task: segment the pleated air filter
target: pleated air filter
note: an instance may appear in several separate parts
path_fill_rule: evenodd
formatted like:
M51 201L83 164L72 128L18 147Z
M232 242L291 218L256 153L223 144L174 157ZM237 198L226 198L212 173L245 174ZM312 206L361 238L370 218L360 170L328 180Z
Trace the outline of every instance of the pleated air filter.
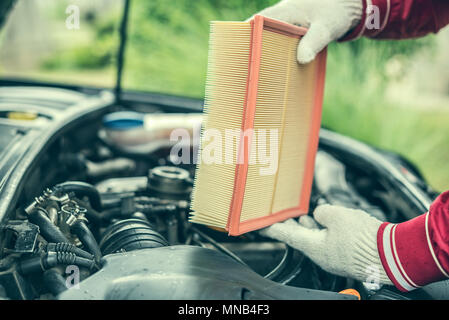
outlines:
M321 52L312 63L303 66L297 63L297 46L306 29L256 15L250 22L211 22L211 28L208 71L201 143L192 198L190 221L227 230L231 236L240 235L308 212L312 181L320 128L326 59L326 51Z

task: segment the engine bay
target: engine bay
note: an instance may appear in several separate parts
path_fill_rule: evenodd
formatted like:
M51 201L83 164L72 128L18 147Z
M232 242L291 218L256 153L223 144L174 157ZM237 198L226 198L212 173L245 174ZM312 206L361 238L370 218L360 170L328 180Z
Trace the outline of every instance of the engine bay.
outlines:
M322 270L300 252L286 245L261 236L257 231L238 237L231 237L219 230L192 224L188 220L195 165L173 163L169 147L162 145L149 151L125 148L105 138L105 118L117 112L133 112L184 117L186 113L200 114L196 101L163 100L158 95L144 101L128 100L126 104L116 105L110 92L82 93L71 90L36 87L1 87L0 92L1 170L0 211L0 297L6 299L271 299L342 299L352 297L337 293L350 287L358 290L364 299L412 299L413 295L401 294L393 288L376 286L332 275ZM400 222L423 213L435 195L414 166L399 156L375 149L323 128L317 158L309 215L318 205L327 203L362 209L382 221ZM429 293L422 291L414 294L428 297Z

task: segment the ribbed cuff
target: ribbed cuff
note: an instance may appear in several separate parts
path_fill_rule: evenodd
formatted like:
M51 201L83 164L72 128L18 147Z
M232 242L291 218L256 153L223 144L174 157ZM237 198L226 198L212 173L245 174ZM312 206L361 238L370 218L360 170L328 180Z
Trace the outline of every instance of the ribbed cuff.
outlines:
M430 283L444 279L448 276L445 270L441 266L435 255L433 247L429 237L429 212L416 218L399 224L383 223L379 229L377 239L379 254L382 264L388 276L397 288L404 292L410 291Z
M361 236L355 246L355 247L352 265L357 276L357 279L363 282L374 284L392 284L383 267L379 256L376 239L378 230L381 224L380 222L376 221L376 223L368 224L363 227L364 230L359 230Z

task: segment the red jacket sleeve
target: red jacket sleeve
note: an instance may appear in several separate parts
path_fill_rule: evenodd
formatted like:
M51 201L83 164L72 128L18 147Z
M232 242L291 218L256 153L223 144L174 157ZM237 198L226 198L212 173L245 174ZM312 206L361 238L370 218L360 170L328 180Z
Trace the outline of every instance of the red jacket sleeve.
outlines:
M342 41L353 40L362 36L380 39L400 39L420 37L430 33L437 33L440 29L449 24L449 0L362 0L364 6L362 19L358 26L340 40Z
M439 196L430 207L429 212L406 222L398 224L383 223L378 231L377 238L378 249L382 264L388 276L398 289L405 292L418 288L427 284L449 278L449 190Z

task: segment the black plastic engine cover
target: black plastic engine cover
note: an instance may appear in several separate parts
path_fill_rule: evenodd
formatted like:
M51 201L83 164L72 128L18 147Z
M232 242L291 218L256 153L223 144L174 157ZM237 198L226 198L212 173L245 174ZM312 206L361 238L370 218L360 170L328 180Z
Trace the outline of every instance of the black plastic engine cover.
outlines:
M59 299L80 300L88 299L97 300L221 300L281 299L300 300L318 299L322 300L333 299L355 299L355 297L331 292L312 290L282 285L264 278L245 266L235 261L231 258L215 250L192 246L170 246L108 255L103 258L103 268L99 271L79 284L79 288L72 288L60 294Z

